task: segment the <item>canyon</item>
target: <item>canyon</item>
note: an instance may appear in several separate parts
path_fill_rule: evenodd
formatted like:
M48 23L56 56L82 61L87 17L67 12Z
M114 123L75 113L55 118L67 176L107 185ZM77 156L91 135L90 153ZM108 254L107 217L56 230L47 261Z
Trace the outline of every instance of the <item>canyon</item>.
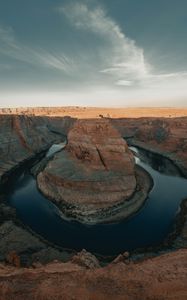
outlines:
M64 215L89 224L104 222L114 221L127 218L141 207L147 196L151 184L151 180L146 172L139 168L135 167L135 161L132 153L125 141L111 124L109 120L89 119L91 120L80 120L76 121L70 130L67 137L68 142L65 150L58 153L50 161L42 172L40 172L37 178L38 187L45 195L52 199L57 203Z
M98 195L98 199L105 199L102 207L107 208L113 204L118 204L125 195L127 201L136 190L138 177L136 173L142 171L135 168L132 154L123 138L132 146L136 146L162 155L173 161L183 176L187 178L187 110L173 109L139 109L121 110L85 108L48 108L32 109L18 110L5 109L0 112L0 180L2 192L0 198L0 258L2 262L0 266L0 300L16 299L128 299L186 299L187 295L186 283L187 279L187 251L186 247L187 233L186 202L183 203L182 225L178 239L178 249L171 252L167 249L141 256L137 259L138 255L121 254L106 266L93 255L84 251L77 254L56 248L31 232L18 220L15 209L7 205L4 194L4 187L9 185L9 177L16 176L19 169L32 160L32 164L37 165L51 145L62 142L68 135L68 144L64 151L57 153L39 170L38 179L39 188L54 200L54 183L59 182L59 186L55 193L61 194L64 188L68 189L66 201L72 205L74 199L79 202L78 215L83 217L82 204L82 199L91 216L94 202L94 215L99 216L98 212L99 208L91 189L92 200L90 204L82 195L87 194L90 187L85 181L85 177L92 178L97 173L96 185L90 185ZM100 178L104 171L105 176L112 173L106 180L106 187L110 189L110 197L103 198L98 193L103 193L100 183ZM80 195L73 188L75 182L84 189ZM111 191L116 191L116 186L120 187L120 197L113 197ZM110 152L116 147L116 154L120 157L119 162ZM74 162L72 173L65 172L64 165L67 169ZM129 185L127 191L122 188L126 178ZM120 186L116 170L120 171L122 182ZM107 139L106 130L111 134L112 140ZM51 192L45 190L47 179ZM146 180L142 180L144 172L140 176L144 187ZM98 135L94 133L98 125ZM58 175L55 173L59 165ZM146 193L150 190L148 184ZM76 171L80 168L81 172ZM125 153L124 157L121 152Z

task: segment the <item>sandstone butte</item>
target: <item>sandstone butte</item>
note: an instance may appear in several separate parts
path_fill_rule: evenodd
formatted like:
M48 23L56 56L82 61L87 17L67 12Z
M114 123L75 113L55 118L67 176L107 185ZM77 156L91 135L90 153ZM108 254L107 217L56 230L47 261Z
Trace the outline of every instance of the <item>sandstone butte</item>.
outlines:
M71 129L68 134L68 141L66 149L56 154L43 171L38 175L37 180L39 189L47 196L55 201L59 206L64 215L88 223L94 223L108 221L117 219L126 217L135 212L142 204L146 197L149 186L149 181L147 173L143 176L147 181L142 189L145 190L143 194L136 190L137 185L142 177L143 170L135 169L135 162L134 157L126 142L112 125L109 120L101 119L96 119L92 120L78 120ZM136 193L141 194L138 198Z

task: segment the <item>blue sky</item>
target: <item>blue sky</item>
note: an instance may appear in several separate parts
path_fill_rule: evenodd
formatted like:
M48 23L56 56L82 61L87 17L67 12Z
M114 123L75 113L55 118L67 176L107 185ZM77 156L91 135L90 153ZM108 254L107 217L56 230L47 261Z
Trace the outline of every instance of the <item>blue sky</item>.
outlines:
M59 0L0 0L0 106L61 106L65 105L116 106L187 106L187 0L181 0Z

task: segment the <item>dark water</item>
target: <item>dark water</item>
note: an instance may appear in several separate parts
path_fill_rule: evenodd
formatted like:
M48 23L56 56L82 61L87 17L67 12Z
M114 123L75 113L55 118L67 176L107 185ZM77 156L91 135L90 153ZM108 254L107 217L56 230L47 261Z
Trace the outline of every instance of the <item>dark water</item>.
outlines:
M152 155L134 148L135 151L139 153L140 158L136 158L136 162L150 173L154 181L154 185L145 204L139 212L127 220L116 224L100 225L84 225L77 222L69 222L62 219L58 208L41 194L37 189L35 179L29 174L29 170L25 170L12 184L11 188L11 192L8 196L8 200L11 205L16 208L18 217L34 231L42 236L51 242L66 248L71 248L77 250L84 248L92 252L107 255L117 254L126 250L130 250L142 247L153 246L159 244L172 230L176 215L179 211L179 206L181 202L187 195L187 180L181 177L177 169L168 159L162 159L156 155Z

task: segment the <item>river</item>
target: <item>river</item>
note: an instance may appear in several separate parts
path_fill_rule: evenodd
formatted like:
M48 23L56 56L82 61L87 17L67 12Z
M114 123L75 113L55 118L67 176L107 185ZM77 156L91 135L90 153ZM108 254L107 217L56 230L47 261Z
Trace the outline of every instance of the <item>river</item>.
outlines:
M112 224L86 225L73 221L67 221L62 219L59 209L49 200L38 191L35 178L30 173L29 167L26 167L22 172L11 184L7 193L7 200L11 206L16 208L18 218L35 232L43 237L47 240L61 247L77 250L85 249L94 253L105 255L116 255L125 251L129 251L144 247L155 246L161 243L172 230L174 225L176 216L179 211L181 201L187 197L187 179L183 178L178 170L172 162L158 155L149 153L134 147L131 148L136 154L136 163L148 171L153 179L154 184L148 198L142 208L137 213L126 220ZM48 151L47 156L51 156L57 151L63 151L64 144L59 145L55 145Z

